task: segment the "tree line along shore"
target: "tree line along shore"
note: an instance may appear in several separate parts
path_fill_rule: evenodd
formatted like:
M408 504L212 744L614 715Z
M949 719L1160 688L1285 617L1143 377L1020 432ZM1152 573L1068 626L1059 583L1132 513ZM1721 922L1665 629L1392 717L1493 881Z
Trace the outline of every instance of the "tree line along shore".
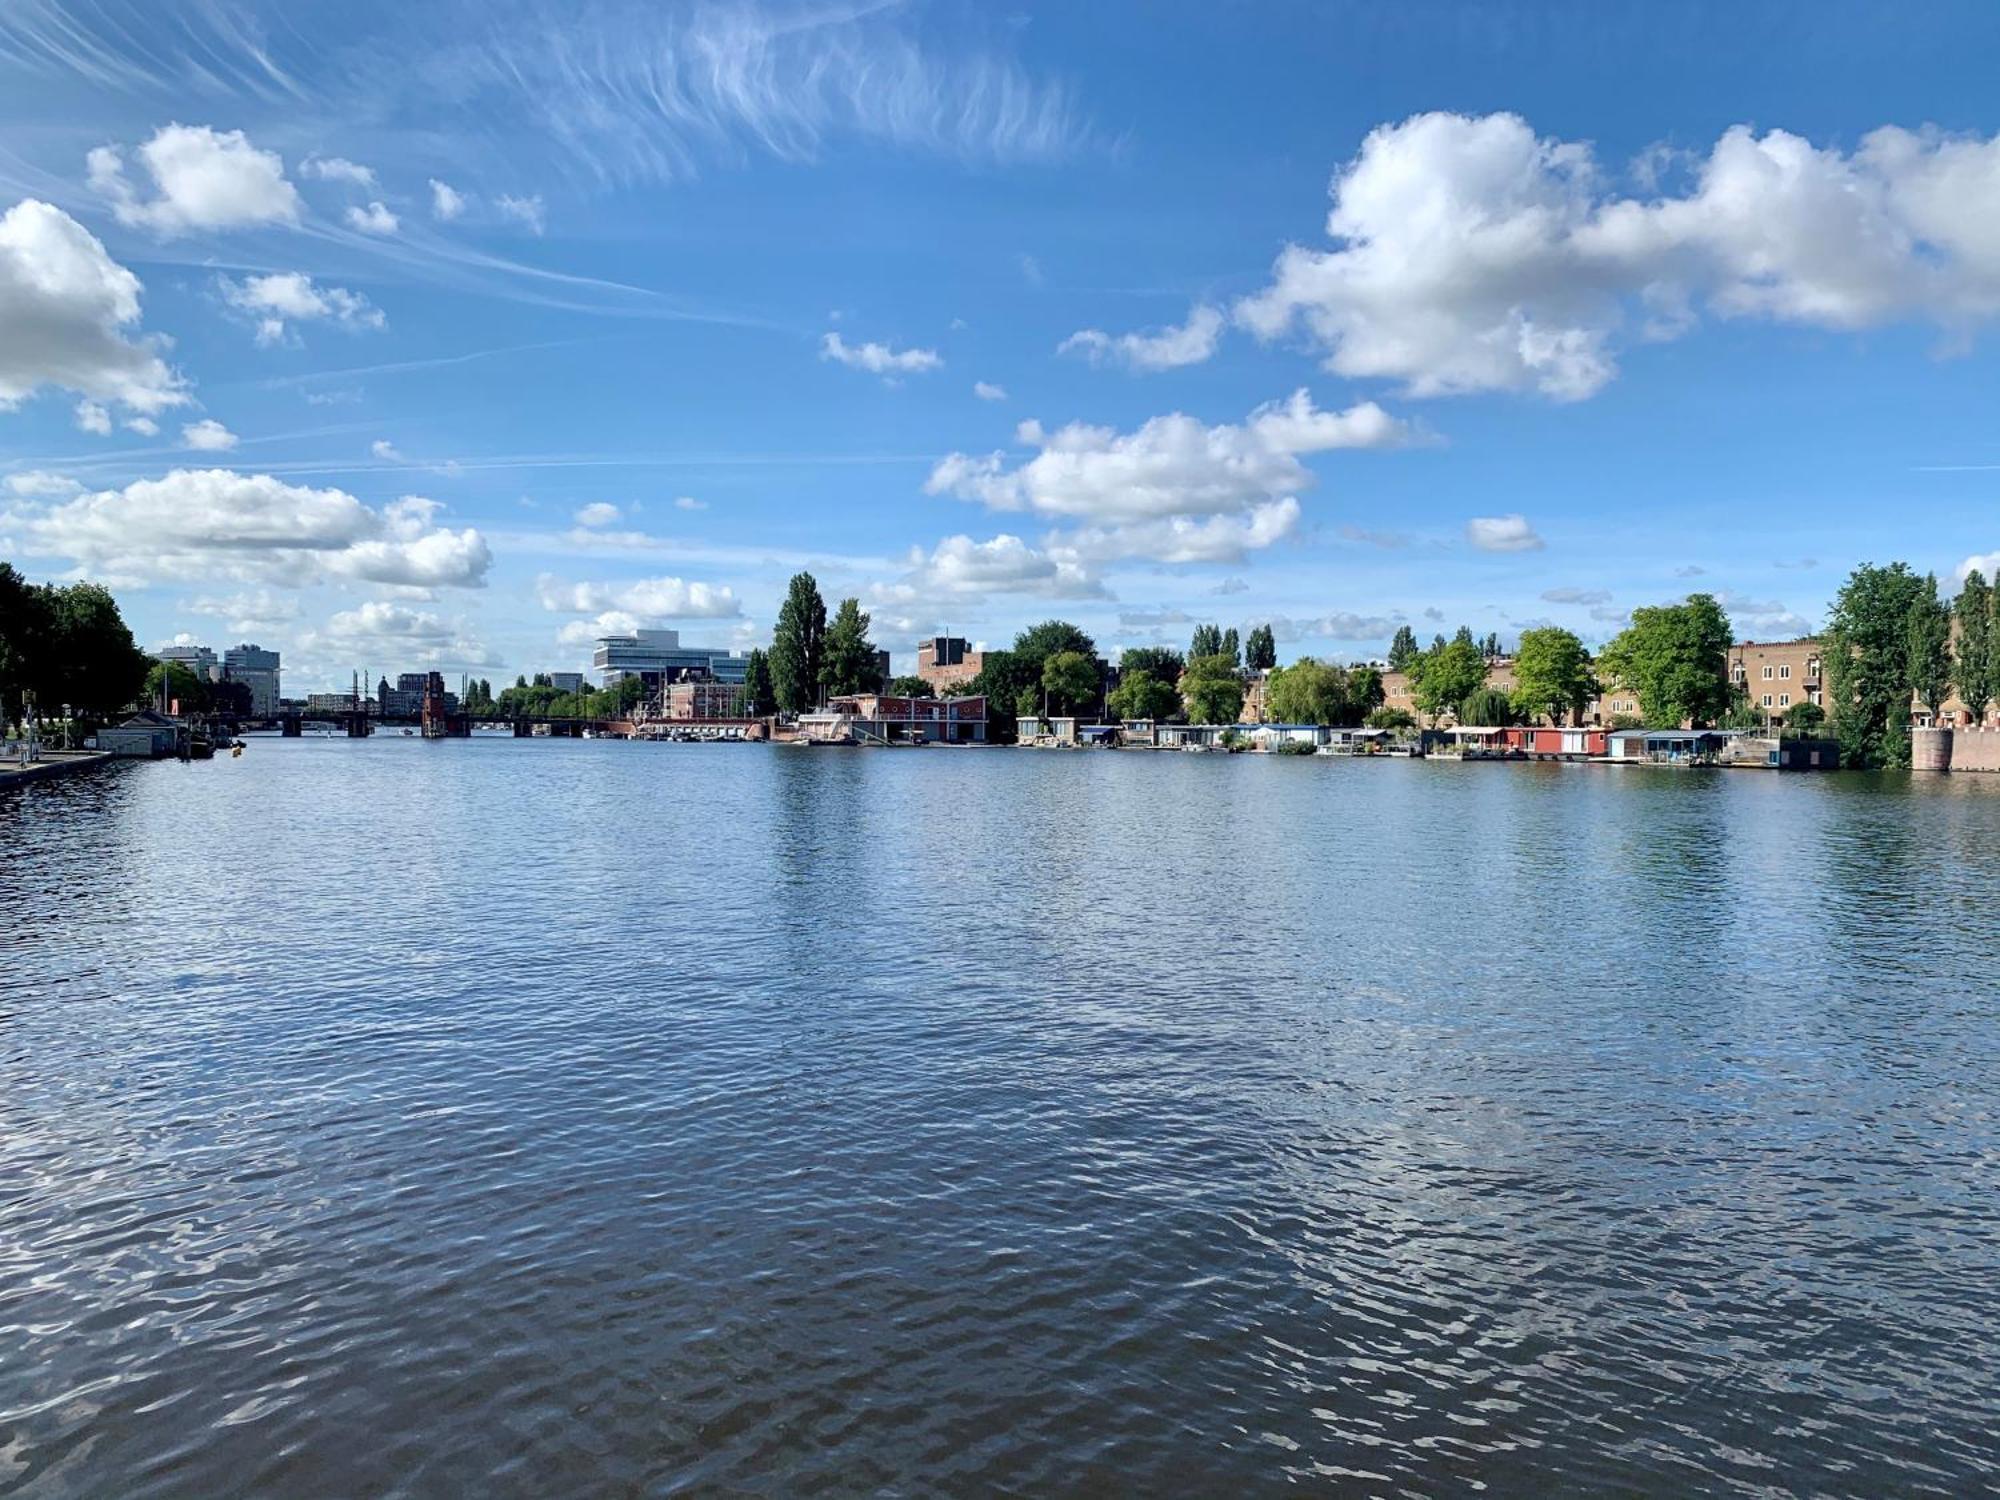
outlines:
M1511 655L1464 627L1423 647L1405 624L1380 663L1302 657L1279 667L1272 627L1196 626L1185 650L1161 644L1128 647L1111 660L1082 628L1053 619L1022 629L1007 648L984 650L977 675L939 690L920 677L883 675L868 613L850 596L830 613L810 572L792 577L768 648L750 652L742 701L747 717L796 716L839 696L870 692L985 698L989 740L1012 740L1019 717L1050 714L1221 725L1252 721L1408 730L1425 721L1488 725L1577 723L1615 687L1637 704L1637 714L1603 715L1604 727L1763 728L1836 738L1849 767L1907 767L1915 715L1941 723L1949 703L1966 724L1983 724L2000 699L2000 592L1974 569L1947 601L1934 578L1900 563L1857 566L1833 600L1819 641L1827 679L1822 701L1802 701L1773 716L1726 668L1735 633L1721 604L1709 593L1633 611L1628 626L1593 655L1578 634L1554 625L1523 630ZM157 662L138 649L109 590L89 582L33 584L0 562L0 721L11 728L31 710L85 733L136 704L174 698L198 712L231 713L230 683L203 683L179 663ZM463 708L476 717L624 718L636 708L644 689L633 679L567 694L524 678L496 694L484 678L469 683ZM1489 681L1503 659L1509 680L1503 688ZM1386 701L1393 681L1412 709Z

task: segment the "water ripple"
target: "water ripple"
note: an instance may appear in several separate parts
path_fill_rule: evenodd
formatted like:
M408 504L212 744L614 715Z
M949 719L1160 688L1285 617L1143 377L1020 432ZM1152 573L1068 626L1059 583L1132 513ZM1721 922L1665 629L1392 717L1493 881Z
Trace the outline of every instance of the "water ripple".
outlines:
M1998 785L1975 778L1818 778L1176 756L808 753L763 748L401 740L256 744L241 761L132 767L0 792L0 1493L8 1496L1275 1493L1970 1494L2000 1473L2000 1243Z

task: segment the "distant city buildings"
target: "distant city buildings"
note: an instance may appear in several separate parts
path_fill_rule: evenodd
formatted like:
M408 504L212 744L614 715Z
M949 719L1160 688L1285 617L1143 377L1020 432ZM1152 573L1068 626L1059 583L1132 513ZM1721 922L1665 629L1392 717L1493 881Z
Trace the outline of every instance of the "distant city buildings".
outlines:
M397 686L392 688L385 676L379 681L376 694L378 715L383 718L414 718L421 712L423 674L400 674ZM403 685L414 680L418 685L413 689Z
M547 674L548 681L558 692L573 694L583 691L584 673L560 671Z
M663 691L663 716L675 722L747 718L747 689L743 684L706 680L695 680L669 684Z
M221 666L216 653L208 646L176 644L161 649L153 654L156 660L165 663L178 664L186 668L202 682L219 681Z
M742 684L747 674L748 656L721 648L681 644L678 631L669 629L643 629L628 635L607 636L597 640L592 662L603 686L611 686L628 677L640 678L649 691L656 691L663 685L677 681L707 678L720 682Z
M936 691L942 692L952 687L965 685L977 678L984 666L984 652L973 650L965 639L951 636L936 636L918 645L916 675Z
M251 715L258 718L269 717L277 712L280 701L280 653L247 643L228 648L223 655L223 668L228 679L248 686L251 694Z

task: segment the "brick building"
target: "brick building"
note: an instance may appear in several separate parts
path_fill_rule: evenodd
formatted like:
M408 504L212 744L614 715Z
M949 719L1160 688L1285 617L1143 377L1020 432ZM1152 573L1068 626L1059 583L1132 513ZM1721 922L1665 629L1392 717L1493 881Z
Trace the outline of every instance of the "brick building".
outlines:
M663 711L666 719L679 722L736 719L747 717L747 688L742 684L708 680L669 683L663 690Z
M964 638L937 636L923 642L918 646L916 675L937 691L942 692L952 687L968 684L978 676L983 666L984 651L973 650Z

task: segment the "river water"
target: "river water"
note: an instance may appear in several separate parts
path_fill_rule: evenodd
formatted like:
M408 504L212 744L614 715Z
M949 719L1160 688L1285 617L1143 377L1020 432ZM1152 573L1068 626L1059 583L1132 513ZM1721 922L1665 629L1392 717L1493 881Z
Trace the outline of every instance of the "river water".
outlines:
M241 760L128 766L0 794L0 1494L41 1496L1438 1494L1974 1494L2000 1470L2000 780L940 749L918 752L400 739L255 743Z

